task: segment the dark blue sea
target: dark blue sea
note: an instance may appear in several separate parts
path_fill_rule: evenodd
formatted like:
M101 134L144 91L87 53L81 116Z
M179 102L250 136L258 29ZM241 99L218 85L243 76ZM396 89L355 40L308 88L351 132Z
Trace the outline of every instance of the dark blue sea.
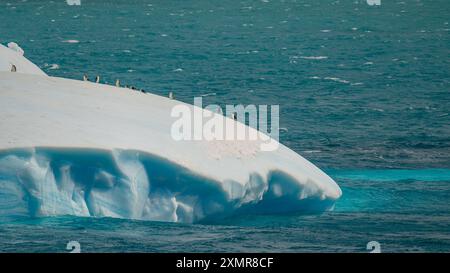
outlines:
M165 96L172 90L178 100L193 103L194 96L203 96L204 104L280 104L280 141L315 164L337 181L344 193L332 211L321 214L241 215L214 222L183 224L103 218L61 217L9 219L0 221L0 252L65 252L68 241L79 241L82 252L368 252L366 246L369 241L378 241L382 252L450 252L450 2L446 0L382 0L380 6L369 6L365 0L279 0L243 1L81 0L81 6L69 6L62 0L6 0L0 2L0 43L15 41L26 51L24 55L52 76L79 79L86 73L91 79L100 74L102 82L113 84L115 80Z

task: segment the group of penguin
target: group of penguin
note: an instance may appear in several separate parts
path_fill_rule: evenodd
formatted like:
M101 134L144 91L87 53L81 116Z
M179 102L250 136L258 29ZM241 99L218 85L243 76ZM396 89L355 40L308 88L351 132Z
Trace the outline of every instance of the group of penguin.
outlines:
M132 90L138 91L144 93L148 93L143 89L138 89L133 86L126 86L125 84L124 88L128 88ZM170 100L171 99L174 99L174 95L173 92L169 92L168 96ZM89 81L89 79L87 75L85 73L83 76L83 81ZM97 75L95 79L95 83L100 83L100 76ZM117 87L121 87L120 85L120 81L118 78L115 83L116 88ZM16 72L17 70L16 66L14 65L12 65L11 72ZM235 120L237 120L237 113L233 113L231 117Z
M128 88L132 90L138 91L143 93L147 93L146 91L142 89L138 89L133 86L129 86L125 85L124 88ZM169 92L168 96L170 100L171 99L174 99L174 95L173 92ZM231 116L232 119L237 120L237 114L235 111ZM89 81L89 79L87 75L85 73L83 76L83 81ZM100 83L100 76L97 75L95 79L95 83ZM117 87L121 87L120 85L120 81L118 78L115 83L116 88Z
M138 89L133 86L129 86L125 85L124 88L128 88L132 90L138 91L143 93L147 93L146 91L142 89ZM168 96L170 100L171 99L174 99L174 95L173 92L169 92ZM232 119L237 120L237 114L235 111L231 116ZM89 81L89 79L87 75L85 73L83 76L83 81ZM100 83L100 76L97 75L95 79L95 83ZM116 88L117 87L121 87L120 85L120 81L118 78L115 83Z
M144 93L146 93L148 92L143 89L137 89L137 88L133 86L129 86L125 85L124 88L127 88L136 91ZM115 82L115 86L117 87L121 87L119 78ZM95 78L95 83L100 83L100 76L97 75ZM89 79L87 75L85 73L83 76L83 81L89 81ZM168 98L169 97L170 99L174 99L174 97L173 92L169 92Z

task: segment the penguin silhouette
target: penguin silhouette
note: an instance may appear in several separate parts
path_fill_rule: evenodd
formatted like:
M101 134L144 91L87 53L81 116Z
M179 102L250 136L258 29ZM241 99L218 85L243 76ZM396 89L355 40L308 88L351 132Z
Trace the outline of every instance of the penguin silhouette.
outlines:
M17 67L13 64L12 63L11 72L17 72Z
M100 81L100 76L97 75L95 81L97 83L101 82Z

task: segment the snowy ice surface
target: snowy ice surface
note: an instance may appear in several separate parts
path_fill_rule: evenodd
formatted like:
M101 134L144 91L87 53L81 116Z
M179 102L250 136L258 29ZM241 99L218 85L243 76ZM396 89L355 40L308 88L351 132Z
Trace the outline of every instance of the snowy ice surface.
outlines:
M0 44L0 72L11 72L13 64L17 69L17 73L33 74L46 76L46 74L39 68L34 64L24 57L24 53L23 49L19 47L16 43L10 42L12 43L8 43L8 48Z
M171 127L175 119L170 114L173 106L184 103L159 96L101 84L44 76L0 71L0 217L68 215L123 218L191 223L241 213L319 212L332 209L335 201L341 196L341 190L333 180L307 160L281 144L275 152L260 151L261 140L207 141L175 141L171 136ZM248 128L242 124L217 114L213 118L226 119L230 122L235 122L238 130Z

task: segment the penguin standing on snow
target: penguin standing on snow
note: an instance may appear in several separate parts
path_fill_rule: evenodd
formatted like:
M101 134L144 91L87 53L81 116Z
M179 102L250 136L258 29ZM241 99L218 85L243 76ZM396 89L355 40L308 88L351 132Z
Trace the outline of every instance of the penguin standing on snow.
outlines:
M101 76L97 75L95 81L97 83L101 82L100 81L100 77Z
M12 63L11 72L17 72L17 67L13 64Z
M174 97L173 92L169 92L169 99L174 99Z
M116 88L117 87L120 87L120 81L118 78L115 83Z
M87 75L85 73L83 76L83 81L88 81L89 80Z

